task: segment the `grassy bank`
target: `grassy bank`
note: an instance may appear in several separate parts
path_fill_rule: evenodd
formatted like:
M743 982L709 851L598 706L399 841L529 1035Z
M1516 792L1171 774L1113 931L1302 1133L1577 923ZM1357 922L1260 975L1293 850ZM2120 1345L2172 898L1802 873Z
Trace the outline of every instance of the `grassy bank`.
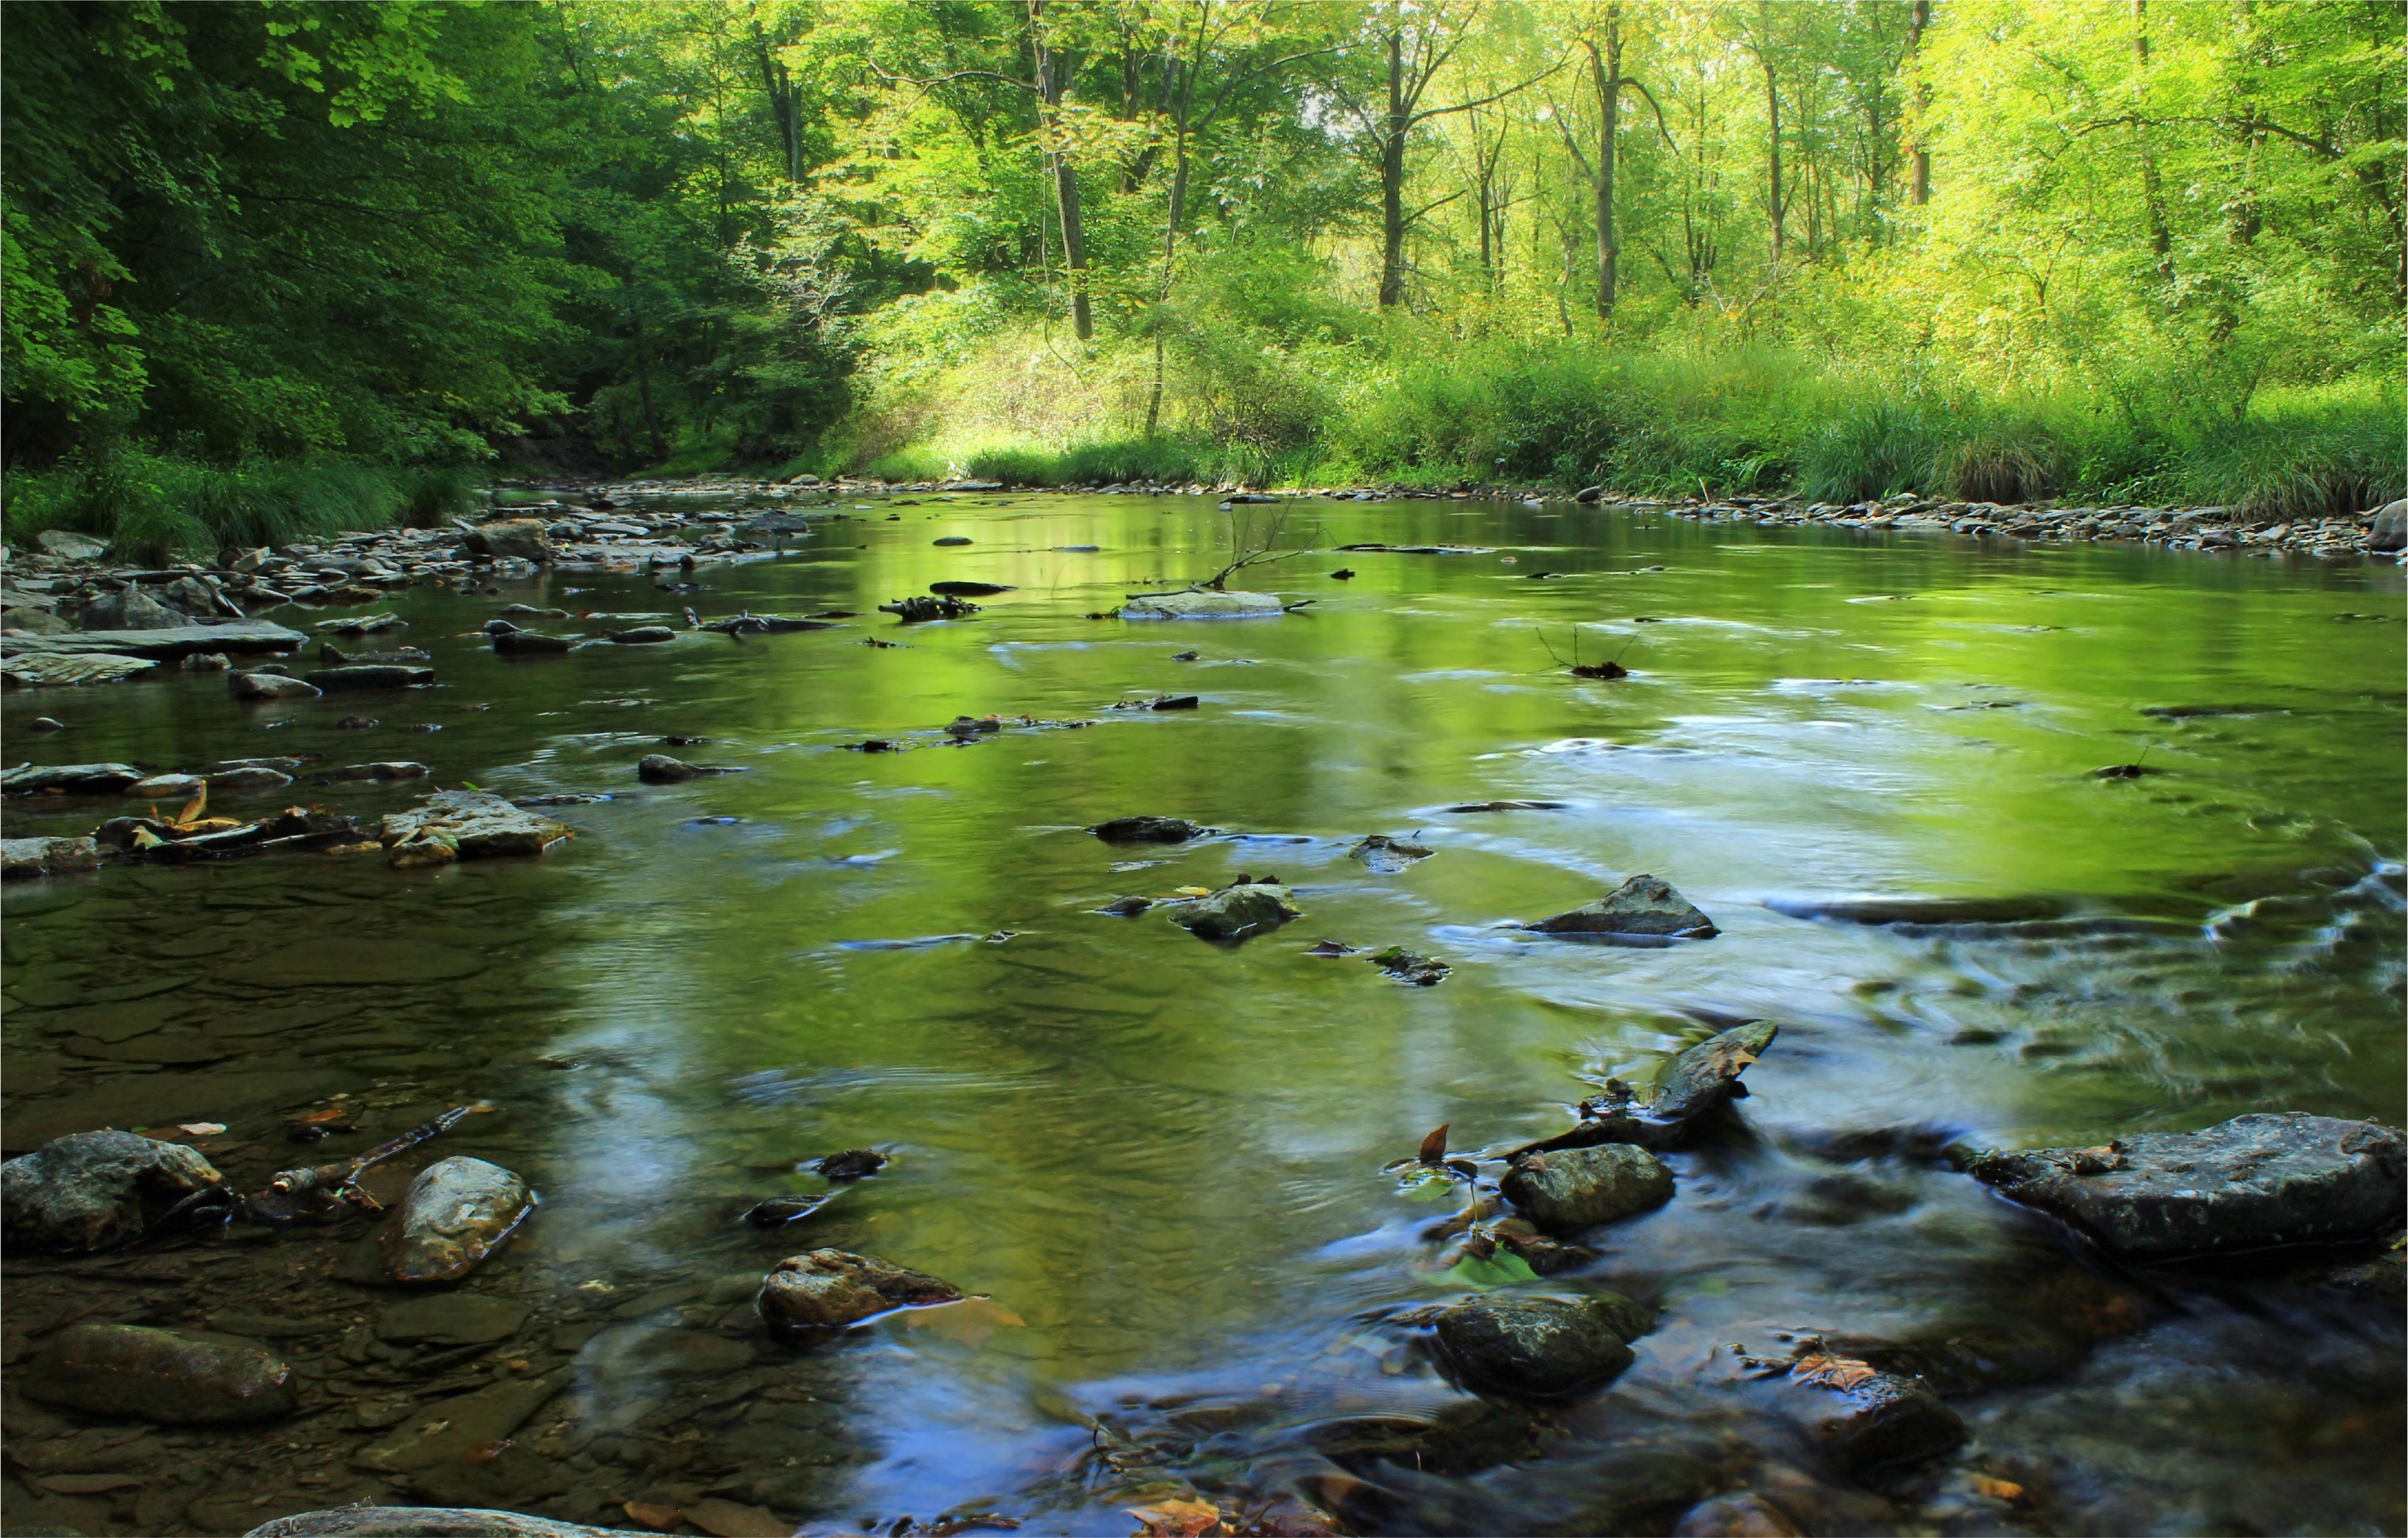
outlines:
M20 547L46 529L65 529L105 540L117 559L155 563L179 556L207 557L225 548L300 543L343 531L437 523L466 512L481 502L485 476L464 466L380 466L333 459L262 461L228 467L127 447L100 453L79 453L50 471L7 475L5 489L5 525L8 544Z
M1173 368L1157 433L1144 434L1145 355L1091 356L1080 376L1011 366L1037 350L1014 338L948 364L873 384L827 449L791 467L912 481L961 475L1035 486L1145 480L1236 480L1285 486L1337 483L1585 485L1651 495L1784 493L1844 503L1902 491L2004 503L2058 500L2231 506L2265 519L2357 511L2408 493L2400 383L2364 374L2320 385L2256 389L2241 405L2143 378L1998 394L1937 378L1752 348L1697 353L1630 353L1576 342L1383 349L1385 360L1359 346L1264 349L1237 372L1206 359Z

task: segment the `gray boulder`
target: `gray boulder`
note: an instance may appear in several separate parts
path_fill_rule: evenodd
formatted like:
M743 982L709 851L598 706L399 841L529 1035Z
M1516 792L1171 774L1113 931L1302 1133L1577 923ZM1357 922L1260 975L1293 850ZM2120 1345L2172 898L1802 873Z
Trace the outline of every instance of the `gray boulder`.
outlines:
M2087 1233L2113 1253L2138 1259L2159 1259L2287 1244L2360 1240L2389 1234L2408 1221L2408 1149L2400 1132L2378 1123L2288 1113L2245 1115L2194 1134L2147 1133L2092 1147L1988 1154L1972 1162L1970 1173L2008 1198L2058 1217Z
M873 1258L824 1247L783 1260L765 1277L756 1297L756 1311L774 1331L788 1332L840 1329L893 1309L957 1301L963 1294L939 1278Z
M455 1281L501 1246L534 1207L535 1198L520 1175L496 1164L466 1156L452 1156L425 1168L411 1183L396 1217L387 1224L380 1240L384 1273L394 1281L418 1284Z
M16 794L53 791L71 794L114 794L146 777L140 770L116 762L68 765L40 766L26 765L0 774L0 791Z
M189 617L158 602L137 586L130 586L119 591L107 594L85 606L77 617L79 627L86 632L110 632L173 629L187 626Z
M0 1166L0 1221L12 1240L54 1252L87 1253L118 1247L141 1236L196 1193L223 1188L223 1178L201 1154L190 1147L114 1129L66 1134Z
M1300 915L1288 888L1270 882L1244 882L1228 886L1206 897L1175 908L1170 920L1201 939L1230 944L1275 929Z
M431 858L435 850L449 851L442 859L474 859L539 854L551 845L571 835L566 827L492 793L478 791L442 791L430 795L419 809L384 816L379 836L395 863L409 863L409 853L430 857L419 862L442 862Z
M2385 506L2374 517L2368 541L2368 548L2379 552L2397 552L2408 547L2408 499L2394 501Z
M1275 618L1284 613L1284 605L1277 596L1260 593L1193 591L1132 597L1116 612L1120 619L1143 620Z
M276 1418L291 1414L297 1403L289 1366L259 1346L222 1339L205 1339L165 1330L113 1324L78 1323L43 1343L24 1370L12 1375L17 1388L31 1399L93 1413L173 1424L228 1424Z
M1568 1232L1614 1220L1660 1206L1671 1198L1674 1184L1671 1171L1651 1153L1629 1144L1611 1143L1594 1146L1559 1149L1525 1155L1515 1161L1502 1183L1503 1194L1539 1227L1555 1232Z
M1508 1394L1542 1398L1560 1397L1599 1386L1627 1369L1634 1359L1627 1343L1653 1326L1647 1310L1617 1293L1601 1292L1576 1299L1492 1293L1439 1310L1429 1317L1440 1359L1469 1385Z
M44 553L62 560L97 560L106 553L107 546L103 541L68 530L45 530L36 536L36 544Z
M1741 1074L1767 1049L1779 1031L1770 1021L1753 1021L1717 1033L1682 1052L1662 1069L1656 1079L1648 1109L1650 1117L1666 1123L1684 1123L1713 1108L1737 1092Z
M545 522L533 519L499 520L463 529L463 542L471 554L495 560L514 559L547 564L553 557Z
M494 1509L413 1506L356 1506L298 1514L279 1518L250 1531L243 1538L603 1538L614 1531Z
M1533 932L1550 934L1586 934L1695 938L1708 938L1719 933L1711 919L1665 882L1648 874L1632 876L1599 901L1526 926Z
M292 776L278 770L261 765L249 765L213 771L207 777L210 788L226 792L256 792L279 790L292 783Z
M100 848L95 838L86 835L18 838L0 840L0 879L17 879L97 871Z
M73 634L76 627L49 609L28 605L20 605L0 610L0 629L21 631L39 634L57 635Z
M236 698L249 700L320 697L322 691L317 686L305 680L274 674L237 671L229 674L229 691Z
M1791 1411L1803 1421L1809 1437L1842 1471L1853 1474L1866 1470L1923 1460L1947 1452L1964 1441L1967 1433L1962 1419L1922 1382L1881 1372L1853 1358L1811 1355L1800 1359L1788 1374Z

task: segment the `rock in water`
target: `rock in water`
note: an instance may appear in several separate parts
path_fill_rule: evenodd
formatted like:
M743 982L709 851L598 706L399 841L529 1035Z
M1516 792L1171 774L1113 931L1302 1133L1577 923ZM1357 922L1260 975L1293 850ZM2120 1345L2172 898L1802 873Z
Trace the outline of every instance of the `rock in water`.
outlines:
M397 1217L384 1230L381 1247L385 1271L394 1280L409 1283L445 1282L459 1278L498 1247L533 1209L534 1198L523 1179L511 1171L471 1157L452 1156L427 1167L411 1182Z
M825 1248L781 1260L764 1279L756 1298L756 1309L773 1330L788 1332L839 1329L897 1308L959 1301L961 1292L936 1276L893 1265L875 1258Z
M604 1538L614 1531L559 1521L508 1511L475 1508L400 1506L355 1506L299 1514L276 1519L250 1531L243 1538Z
M259 1347L219 1340L205 1340L165 1330L122 1325L76 1324L46 1342L14 1383L29 1398L102 1415L125 1416L169 1424L222 1424L275 1418L293 1413L296 1401L289 1366Z
M1127 600L1117 613L1122 619L1194 619L1280 617L1285 607L1277 596L1259 593L1196 591L1140 596Z
M305 675L307 682L322 691L409 688L433 685L436 671L429 667L391 664L354 664L338 667L314 670Z
M292 783L292 777L280 771L261 765L248 765L211 772L207 777L210 786L219 790L238 792L278 790Z
M125 794L132 798L149 800L168 800L179 805L203 788L207 781L197 776L170 773L151 776L127 788ZM280 781L286 776L279 776Z
M2288 1113L2245 1115L2194 1134L2144 1133L2099 1146L1985 1155L1971 1166L1971 1175L2011 1199L2064 1218L2118 1255L2151 1260L2286 1244L2360 1240L2395 1232L2408 1217L2408 1149L2400 1132L2377 1123Z
M157 666L155 662L136 657L102 653L67 652L8 656L0 660L0 681L10 687L80 687L93 684L117 682Z
M1809 1434L1846 1473L1918 1460L1944 1453L1965 1440L1966 1430L1959 1417L1921 1382L1876 1371L1863 1361L1842 1357L1811 1355L1800 1359L1789 1372L1788 1380L1808 1392L1802 1409Z
M463 542L471 554L497 560L515 559L542 563L551 562L552 553L545 522L533 519L496 520L463 530Z
M1433 987L1452 973L1451 965L1438 959L1412 952L1399 946L1391 946L1365 959L1394 978L1420 987Z
M496 633L491 645L495 653L507 656L545 655L565 654L573 649L575 643L571 638L514 628Z
M558 1377L499 1381L476 1392L428 1403L381 1441L360 1450L352 1460L361 1467L391 1474L461 1464L513 1432L564 1387Z
M1664 1204L1674 1192L1671 1170L1645 1150L1627 1144L1616 1143L1525 1155L1516 1160L1501 1184L1505 1196L1542 1229L1567 1232L1607 1222Z
M1376 833L1366 836L1349 850L1349 856L1375 872L1393 875L1435 853L1429 847L1411 841Z
M96 560L105 555L108 548L106 542L69 531L53 529L44 531L36 536L36 543L44 553L64 560Z
M1237 942L1257 933L1267 933L1301 915L1293 904L1289 889L1270 882L1244 882L1230 886L1173 910L1171 921L1200 938L1219 942Z
M638 766L638 778L647 783L661 784L679 783L697 777L740 772L726 766L696 765L662 754L648 754L639 760Z
M667 643L675 640L675 632L668 626L652 625L636 627L611 634L608 638L614 643L625 645L639 645Z
M477 1293L451 1289L407 1298L381 1310L375 1323L376 1337L386 1341L453 1346L491 1344L510 1337L523 1324L530 1311L526 1304Z
M1553 934L1610 934L1707 939L1719 933L1710 919L1661 879L1643 874L1633 876L1599 901L1526 926L1533 932Z
M34 837L0 840L0 879L14 879L96 871L99 863L99 847L95 838L89 836Z
M1536 1397L1560 1397L1598 1386L1622 1373L1634 1360L1627 1341L1645 1332L1653 1322L1645 1309L1618 1294L1602 1292L1575 1300L1494 1293L1437 1311L1431 1319L1440 1356L1466 1383L1497 1391Z
M55 790L70 794L117 794L146 776L132 765L111 762L53 766L24 766L0 774L0 791L18 794Z
M188 625L189 618L156 600L137 587L128 587L121 591L104 596L85 607L78 617L79 626L87 632L107 632L173 629Z
M1688 1510L1671 1531L1675 1538L1800 1538L1801 1531L1780 1510L1753 1493L1743 1492L1714 1497Z
M380 836L394 864L438 863L434 851L449 848L443 859L469 859L538 854L571 833L563 824L518 807L501 796L480 791L441 791L429 796L421 809L383 817Z
M1088 830L1105 842L1129 843L1181 843L1209 833L1211 830L1182 819L1154 816L1134 816L1111 819L1093 826Z
M0 1166L0 1220L12 1239L44 1249L80 1254L116 1247L140 1237L196 1193L223 1188L223 1178L200 1153L186 1146L158 1141L122 1131L106 1130L68 1134Z
M2369 549L2379 552L2395 552L2408 546L2408 500L2395 500L2380 509L2373 520L2368 542Z
M1771 1021L1753 1021L1717 1033L1677 1055L1657 1075L1648 1109L1651 1118L1673 1124L1688 1121L1723 1103L1735 1092L1741 1074L1769 1047L1779 1029Z
M229 691L236 699L315 698L322 692L317 686L302 679L274 674L234 672L229 675Z

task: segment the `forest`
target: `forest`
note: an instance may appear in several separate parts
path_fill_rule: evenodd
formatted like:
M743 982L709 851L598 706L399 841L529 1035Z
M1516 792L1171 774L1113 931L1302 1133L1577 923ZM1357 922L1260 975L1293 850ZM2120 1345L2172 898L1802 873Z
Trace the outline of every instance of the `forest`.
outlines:
M2237 506L2271 517L2358 510L2402 494L2403 14L2389 0L1593 0L1540 6L1436 0L819 0L194 5L31 2L7 7L5 74L5 439L8 533L73 526L154 552L451 515L494 476L745 471L1094 484L1141 477L1272 484L1597 484L1661 495L1788 492L1839 500L1895 492Z

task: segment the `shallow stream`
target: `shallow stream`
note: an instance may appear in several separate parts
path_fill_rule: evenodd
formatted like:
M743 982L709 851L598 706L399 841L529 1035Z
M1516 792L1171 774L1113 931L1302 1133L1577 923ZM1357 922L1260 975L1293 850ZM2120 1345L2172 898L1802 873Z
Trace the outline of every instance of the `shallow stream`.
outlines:
M381 1139L457 1103L491 1106L371 1180L388 1197L436 1157L472 1152L524 1173L541 1210L463 1289L525 1307L504 1339L457 1346L379 1332L396 1290L362 1280L370 1227L241 1232L78 1263L9 1258L5 1360L79 1317L174 1325L271 1340L306 1383L301 1415L260 1430L116 1427L7 1396L7 1528L213 1533L358 1499L507 1506L624 1526L621 1502L756 1506L813 1533L993 1512L1039 1531L1127 1532L1121 1508L1182 1495L1304 1531L1316 1509L1358 1532L1667 1531L1699 1500L1754 1490L1811 1531L2400 1532L2403 1526L2403 1330L2395 1306L2298 1281L2283 1262L2131 1275L1952 1172L1936 1148L2088 1144L2268 1109L2403 1119L2403 592L2395 568L1706 524L1574 508L1433 503L1299 510L1322 549L1249 575L1307 606L1278 619L1145 624L1088 618L1148 581L1206 574L1226 560L1231 520L1202 497L869 501L779 558L702 570L682 594L630 571L396 595L438 688L239 705L212 674L10 697L7 760L191 769L262 754L423 761L441 786L612 798L550 809L577 834L543 858L394 873L377 855L274 857L12 885L6 901L5 1135L10 1153L89 1127L225 1123L196 1140L236 1185ZM1448 1213L1382 1171L1443 1122L1455 1151L1491 1154L1570 1126L1571 1104L1731 1022L1781 1024L1723 1135L1678 1154L1670 1205L1586 1236L1598 1259L1538 1287L1612 1286L1662 1311L1609 1389L1539 1411L1459 1392L1381 1316L1467 1290L1427 1228ZM1952 1397L1972 1437L1942 1463L1866 1482L1832 1471L1731 1348L1786 1356L1797 1338L1947 1336L1979 1329L2033 1342L2023 1365ZM750 1297L778 1258L828 1246L940 1275L983 1301L898 1314L810 1352L764 1339ZM841 629L503 660L475 632L509 602L616 613L857 610ZM1651 949L1555 941L1509 927L1587 902L1636 871L1670 880L1723 933ZM1304 918L1231 949L1099 905L1244 873L1288 883ZM470 1458L386 1474L355 1456L471 1390L545 1378L562 1391ZM2018 899L1987 921L1893 923L1814 915L1836 899ZM970 619L903 627L874 607L949 577L1012 585ZM1134 812L1188 817L1224 832L1182 847L1105 846L1084 826ZM1426 952L1455 970L1430 989L1307 950L1321 939ZM114 802L8 805L8 834L89 832ZM1347 857L1364 833L1414 834L1434 856L1387 875ZM769 1233L741 1221L761 1198L837 1190L819 1213ZM855 1146L891 1156L875 1176L835 1189L802 1165ZM648 788L633 766L654 750L745 773ZM339 1104L360 1130L296 1150L285 1118ZM398 810L421 786L312 790L333 810ZM1482 554L1327 553L1355 540L1474 544ZM1004 728L955 744L944 723L995 712ZM1192 712L1107 708L1193 692ZM1568 677L1575 651L1628 677Z

